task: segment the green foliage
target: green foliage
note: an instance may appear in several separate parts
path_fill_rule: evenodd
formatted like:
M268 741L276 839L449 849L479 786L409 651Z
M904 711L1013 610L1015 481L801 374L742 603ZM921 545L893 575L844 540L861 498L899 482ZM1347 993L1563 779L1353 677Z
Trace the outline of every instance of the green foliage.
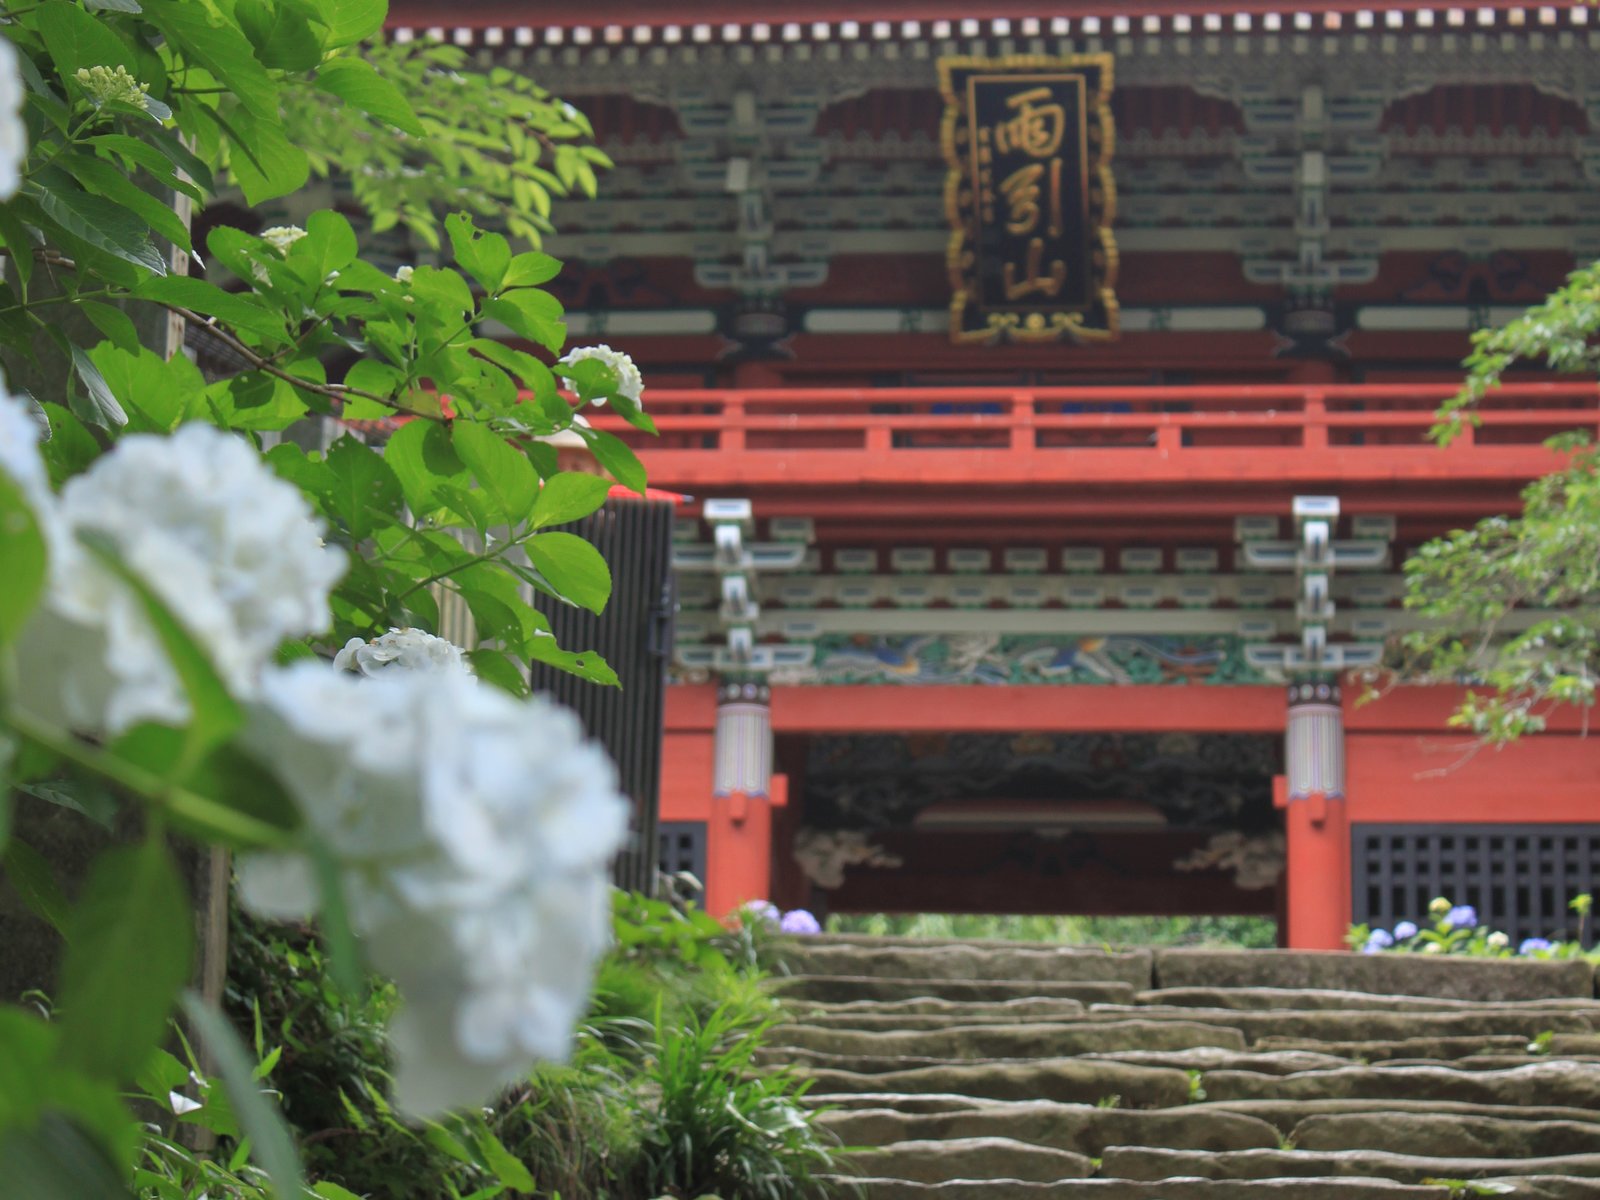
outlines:
M186 421L207 421L264 447L271 467L302 491L350 559L326 642L285 648L285 656L328 651L395 626L438 627L441 597L460 596L483 638L473 661L486 683L521 690L520 664L538 658L612 686L617 678L597 655L559 648L533 598L601 610L611 577L592 547L556 527L602 504L605 486L561 476L543 439L572 430L626 483L643 488L643 468L619 440L576 422L576 408L622 386L611 366L591 363L563 397L563 311L545 288L561 264L475 226L473 212L532 242L547 228L549 195L593 191L601 156L581 118L525 80L453 73L457 51L421 46L356 55L387 14L382 0L45 0L11 9L2 33L21 58L28 146L17 194L0 203L0 354L62 384L43 399L51 486L58 489L129 433L168 434ZM479 1114L413 1127L387 1109L380 1032L387 992L327 991L335 974L360 978L338 905L324 888L326 935L340 962L314 959L287 973L280 1022L256 1037L254 1057L217 1013L181 991L190 974L194 929L168 835L245 850L283 847L304 836L293 806L266 768L236 746L242 711L205 649L107 542L83 541L137 595L193 710L183 723L139 725L116 738L87 739L18 708L10 645L35 611L47 572L46 541L16 479L0 476L0 769L38 798L87 813L108 796L137 807L144 839L101 856L70 905L40 854L9 834L9 785L0 799L0 846L9 883L68 937L58 1020L0 1006L0 1152L10 1185L33 1197L158 1197L301 1198L299 1155L263 1082L270 1074L297 1129L350 1130L379 1148L376 1194L400 1194L420 1180L428 1198L531 1191L528 1172ZM426 241L448 232L445 262L397 278L365 261L350 222L331 210L266 238L221 226L192 248L186 212L229 179L256 205L337 167L364 176L357 193L381 218L403 221ZM209 383L186 357L141 345L139 335L172 317L197 328L241 365L236 374ZM312 454L282 436L308 415L400 424L387 454L350 436ZM179 1009L219 1071L217 1083L167 1052ZM316 1146L351 1172L365 1167L333 1133L307 1145L312 1172L330 1174ZM195 1123L222 1137L221 1155L195 1155L176 1133ZM202 251L210 279L174 274L172 248ZM171 1099L194 1069L200 1108L173 1113ZM145 1138L127 1097L138 1094L160 1115ZM505 324L528 350L477 336L486 321ZM324 1177L315 1194L338 1200L356 1190ZM616 410L645 431L650 418L627 404ZM319 1077L300 1066L343 1054Z
M597 194L596 172L613 164L592 142L592 129L584 116L525 77L501 67L482 74L470 70L465 49L418 40L407 44L379 42L365 48L363 60L340 59L343 70L331 78L326 67L318 78L318 89L298 89L286 103L284 121L318 176L338 175L350 182L355 199L371 214L376 232L401 224L426 247L439 248L440 214L464 209L536 247L553 228L549 221L552 198ZM422 135L405 140L381 136L383 120L397 124L409 116Z
M1271 919L1251 917L1103 917L964 914L840 914L827 917L827 932L901 936L1032 941L1067 944L1125 946L1156 945L1208 945L1268 948L1277 946L1276 924Z
M799 1103L808 1087L792 1070L754 1063L767 1025L728 1008L718 1008L703 1018L692 1017L682 1025L669 1025L657 1017L654 1049L642 1075L657 1099L655 1107L642 1114L642 1166L648 1195L699 1196L712 1193L762 1200L778 1200L822 1194L816 1177L833 1169L833 1151Z
M1501 745L1544 728L1551 711L1566 705L1586 710L1594 705L1595 652L1600 632L1590 600L1600 582L1600 490L1596 453L1583 436L1567 435L1549 443L1569 455L1563 468L1524 489L1522 516L1490 518L1467 530L1456 530L1421 547L1406 563L1405 606L1426 620L1423 628L1404 636L1393 677L1423 683L1471 683L1473 687L1451 721L1486 744ZM1475 332L1463 388L1440 408L1433 436L1444 445L1481 420L1477 407L1497 389L1506 373L1521 363L1565 373L1593 374L1600 365L1600 262L1576 269L1561 288L1504 327ZM1554 615L1529 616L1530 610L1554 610Z

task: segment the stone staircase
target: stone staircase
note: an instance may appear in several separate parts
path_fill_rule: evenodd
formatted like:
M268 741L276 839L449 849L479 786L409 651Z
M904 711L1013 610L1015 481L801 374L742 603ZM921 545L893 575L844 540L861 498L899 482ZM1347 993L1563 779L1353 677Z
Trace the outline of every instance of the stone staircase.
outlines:
M789 975L780 984L796 1017L774 1031L765 1061L795 1065L813 1081L808 1101L825 1110L818 1119L846 1145L864 1200L1462 1200L1495 1194L1551 1200L1600 1200L1600 1009L1590 964L1260 951L1169 950L1118 952L1028 944L829 936L785 947Z

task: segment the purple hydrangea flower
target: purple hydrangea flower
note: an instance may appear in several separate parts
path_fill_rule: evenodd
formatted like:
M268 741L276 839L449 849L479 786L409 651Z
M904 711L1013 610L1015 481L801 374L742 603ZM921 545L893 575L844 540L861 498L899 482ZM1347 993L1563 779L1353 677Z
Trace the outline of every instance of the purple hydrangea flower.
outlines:
M1478 924L1478 916L1475 909L1472 905L1459 905L1451 908L1443 920L1453 929L1462 929L1475 928Z
M813 935L821 932L821 925L813 914L803 909L795 909L783 915L779 927L784 933L803 935Z
M741 915L751 924L759 922L771 926L779 925L781 913L777 906L766 900L752 900L745 903L741 909Z
M1363 949L1363 953L1375 953L1391 947L1395 944L1395 938L1386 930L1379 928L1371 931Z
M1539 937L1529 937L1520 944L1518 951L1519 955L1528 956L1538 953L1551 951L1554 947L1550 940Z
M1419 931L1418 925L1410 921L1400 921L1394 928L1393 935L1396 941L1406 941L1416 936Z

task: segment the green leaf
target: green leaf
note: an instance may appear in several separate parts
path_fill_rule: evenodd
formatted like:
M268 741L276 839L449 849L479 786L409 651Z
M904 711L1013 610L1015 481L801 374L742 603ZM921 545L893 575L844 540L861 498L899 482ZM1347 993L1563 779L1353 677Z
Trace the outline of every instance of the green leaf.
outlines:
M504 651L488 648L480 648L465 652L465 657L470 661L474 672L480 680L498 687L512 695L521 698L527 697L530 693L527 681L520 666Z
M93 530L81 530L77 536L84 545L138 595L145 614L183 686L192 711L185 732L185 765L197 763L211 748L228 739L243 723L243 714L206 653L172 613L160 596L124 562L112 541Z
M68 947L63 961L60 994L63 1062L96 1076L121 1082L133 1079L164 1034L174 1000L189 976L194 934L186 893L162 838L155 836L136 847L117 847L103 853L95 863L69 921Z
M542 488L530 518L530 524L535 528L567 524L585 517L600 507L607 499L611 486L610 479L578 472L563 472L550 477Z
M389 439L384 450L384 457L399 481L410 509L419 516L432 510L441 502L437 491L441 485L467 486L467 470L451 443L449 431L442 425L431 421L414 420L406 423Z
M133 162L142 167L164 186L177 190L197 201L203 201L205 194L201 188L179 178L173 167L184 165L174 162L167 150L124 134L107 133L83 139L83 144L99 150L107 151Z
M120 205L135 214L157 233L187 252L192 250L187 225L166 201L140 188L120 169L105 159L86 154L63 155L59 163L90 191Z
M425 131L405 97L393 83L381 77L370 63L358 57L341 57L324 64L315 77L314 83L317 88L341 99L353 107L414 137L425 137Z
M108 1152L101 1139L96 1138L71 1118L58 1111L50 1111L35 1124L0 1127L0 1162L5 1163L5 1185L8 1194L33 1200L132 1200L124 1180L124 1170ZM104 1093L93 1098L103 1101Z
M5 583L0 589L0 648L10 644L22 630L43 592L47 569L47 551L38 520L20 489L10 477L0 470L0 563L4 563Z
M192 992L186 992L182 998L183 1011L218 1065L223 1083L251 1146L251 1157L268 1173L274 1200L300 1200L304 1186L292 1137L275 1103L264 1093L256 1081L250 1054L225 1017Z
M620 682L615 673L597 652L572 652L561 648L554 637L540 636L533 638L526 648L531 658L604 686L620 686Z
M630 447L610 433L587 427L577 427L579 432L602 467L620 484L643 496L647 485L647 477L643 466Z
M360 949L350 922L339 864L323 842L314 839L309 847L319 892L318 927L327 947L327 961L330 979L345 997L353 1000L361 996L364 980Z
M255 333L268 338L281 338L284 333L283 317L267 308L250 293L230 293L205 280L187 276L174 276L145 279L134 291L136 297L187 308L204 316L212 316L234 330Z
M394 473L379 454L347 434L334 443L327 453L326 462L333 479L333 486L328 497L329 507L354 539L364 539L380 526L398 518L402 497L400 485Z
M10 252L8 256L20 284L21 298L25 299L34 268L33 252L37 242L9 205L0 205L0 242Z
M322 56L322 45L305 16L288 3L274 3L270 0L235 0L234 15L263 66L294 72L303 72L317 66Z
M167 261L149 240L146 224L120 204L85 191L62 172L50 170L37 173L24 186L24 193L34 199L42 213L65 231L96 249L159 275L167 273Z
M261 118L250 112L235 112L228 127L233 144L229 158L229 169L250 206L294 192L305 186L309 178L310 164L305 152L289 141L276 118Z
M544 283L558 275L563 265L561 261L547 254L536 251L518 253L512 260L501 285L506 289L534 286Z
M478 1148L485 1162L494 1174L498 1182L513 1192L530 1193L536 1192L536 1183L526 1166L507 1149L486 1125L478 1128L477 1139Z
M83 387L83 392L73 389L69 392L69 402L73 412L87 423L110 429L119 428L127 424L128 418L96 365L86 352L74 345L69 348L74 370Z
M387 0L324 0L320 18L328 29L327 48L336 49L355 44L375 36L381 29L387 13Z
M29 910L56 930L65 933L69 926L69 906L48 861L30 846L16 838L11 838L0 861L7 880Z
M39 6L33 18L58 73L65 80L71 80L78 68L98 66L121 66L136 74L138 63L132 49L118 37L110 25L72 3L51 0Z
M516 525L526 518L535 502L539 485L538 477L527 457L500 436L484 426L470 421L460 421L455 424L452 435L453 447L473 473L481 487L495 503L506 523Z
M306 224L306 236L295 243L290 250L291 259L297 264L304 258L312 258L313 279L323 281L331 272L345 268L357 257L359 250L356 236L347 219L333 210L319 210L308 217Z
M91 11L107 11L137 14L143 11L137 0L85 0L85 6Z
M503 236L475 229L469 214L455 213L446 217L445 224L457 263L464 269L489 293L498 292L511 262L509 245Z
M272 122L278 121L279 89L255 55L249 42L240 30L213 13L208 5L194 3L190 0L145 0L145 14L164 34L172 52L203 67L233 94L248 113Z
M565 598L597 614L603 611L611 590L611 576L603 557L590 543L571 533L549 532L537 535L523 544L531 563Z
M98 301L79 299L77 303L79 309L113 345L129 353L137 353L140 346L137 329L133 322L123 310L115 306Z

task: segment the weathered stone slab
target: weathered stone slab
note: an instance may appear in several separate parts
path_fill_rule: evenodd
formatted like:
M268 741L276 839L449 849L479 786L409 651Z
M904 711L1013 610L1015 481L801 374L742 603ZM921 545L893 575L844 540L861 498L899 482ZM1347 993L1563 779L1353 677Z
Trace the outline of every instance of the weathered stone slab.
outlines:
M1238 1028L1251 1039L1269 1036L1337 1041L1356 1040L1394 1040L1430 1036L1480 1036L1511 1035L1530 1039L1544 1032L1584 1033L1592 1029L1596 1017L1586 1013L1563 1011L1530 1011L1524 1008L1487 1006L1454 1012L1418 1012L1286 1010L1272 1011L1184 1007L1094 1005L1083 1019L1088 1022L1130 1019L1195 1021Z
M810 1090L799 1101L805 1106L856 1110L886 1109L909 1114L924 1114L958 1112L987 1107L1005 1107L1016 1102L1004 1101L946 1093L822 1093Z
M1441 1067L1401 1067L1382 1065L1277 1076L1239 1071L1208 1072L1202 1081L1209 1100L1267 1099L1366 1098L1465 1102L1492 1105L1530 1105L1539 1103L1588 1108L1600 1107L1600 1066L1562 1061L1554 1061L1500 1071L1467 1072Z
M1062 1058L1043 1058L1021 1061L956 1063L875 1074L801 1068L801 1075L814 1081L816 1090L840 1092L862 1091L941 1092L1010 1100L1036 1100L1090 1104L1116 1097L1122 1105L1138 1108L1156 1108L1183 1105L1190 1096L1190 1077L1182 1071Z
M1369 1010L1407 1012L1475 1010L1484 1006L1485 1000L1402 994L1388 995L1349 990L1275 987L1166 987L1141 991L1134 997L1135 1004L1257 1010L1291 1009L1298 1010ZM1572 1011L1600 1015L1600 1002L1592 999L1559 998L1516 1001L1502 1000L1494 1003L1501 1008L1514 1004L1523 1011Z
M1200 1046L1178 1050L1129 1050L1087 1053L1084 1058L1166 1067L1188 1071L1247 1070L1270 1074L1290 1074L1313 1070L1325 1070L1358 1065L1351 1059L1303 1051L1264 1052L1238 1051L1216 1046Z
M935 1113L913 1113L890 1108L822 1113L818 1121L848 1145L879 1145L898 1141L999 1136L1094 1156L1100 1155L1106 1146L1135 1143L1214 1151L1274 1147L1280 1144L1279 1132L1264 1121L1235 1113L1198 1111L1197 1107L1153 1111L1101 1108L1090 1105L1027 1102L1019 1103L990 1103L967 1109Z
M1386 995L1433 996L1483 1002L1529 1000L1562 997L1592 999L1595 995L1594 967L1585 961L1520 961L1395 954L1358 955L1341 952L1164 949L1155 951L1155 976L1159 988L1261 987L1358 991Z
M935 997L947 1000L990 1003L1022 999L1075 999L1085 1003L1130 1001L1136 990L1132 983L1108 981L1074 981L1062 982L996 979L932 979L869 975L798 974L775 980L774 987L787 998L842 1002L862 1000L902 1000ZM854 970L865 970L868 964L851 964Z
M879 946L860 946L808 943L783 951L783 959L794 973L858 976L870 974L920 979L997 979L1017 981L1092 982L1124 982L1141 989L1152 986L1152 955L1148 950L1118 953L1055 947L987 947L975 943L917 946L902 943Z
M1094 1162L1085 1155L1001 1137L973 1138L900 1142L852 1155L849 1161L865 1174L934 1184L954 1180L1018 1180L1028 1182L1049 1182L1090 1177L1094 1171Z
M1003 1001L981 1002L954 1000L936 996L899 1000L861 1000L846 1002L809 1002L795 1006L810 1018L823 1015L834 1018L856 1015L869 1016L943 1016L964 1024L981 1023L971 1018L1008 1018L1016 1016L1053 1019L1084 1013L1086 1004L1081 1000L1068 997L1022 997Z
M1484 1117L1510 1120L1600 1122L1600 1112L1568 1106L1506 1106L1484 1105L1445 1100L1424 1100L1353 1098L1299 1100L1280 1098L1249 1100L1209 1100L1191 1107L1191 1111L1226 1112L1248 1115L1270 1122L1287 1136L1300 1122L1312 1116L1354 1114L1419 1113L1466 1117Z
M1366 1177L1418 1183L1433 1179L1476 1180L1490 1177L1536 1174L1600 1177L1600 1155L1582 1155L1509 1161L1495 1158L1434 1158L1366 1150L1327 1152L1261 1149L1216 1154L1148 1147L1111 1147L1104 1152L1102 1169L1106 1174L1128 1179L1154 1181L1177 1177L1196 1177L1223 1180L1254 1180L1295 1177Z
M1311 1151L1362 1149L1438 1157L1527 1159L1578 1154L1600 1155L1600 1123L1592 1122L1511 1119L1451 1114L1387 1112L1383 1113L1312 1116L1298 1123L1290 1136L1297 1149Z
M1257 1039L1251 1044L1261 1050L1319 1052L1371 1062L1405 1059L1452 1060L1488 1052L1517 1052L1526 1048L1529 1039L1521 1034L1479 1036L1406 1038L1382 1041L1373 1040L1327 1041L1313 1038L1267 1035ZM1588 1035L1556 1035L1560 1037Z
M1035 1183L994 1180L959 1181L937 1184L871 1178L862 1180L839 1178L840 1187L858 1188L862 1200L1458 1200L1446 1186L1410 1185L1370 1179L1292 1179L1245 1182L1200 1180L1166 1180L1156 1183L1109 1179L1094 1179L1062 1183ZM1513 1194L1521 1200L1572 1200L1570 1196L1520 1190Z
M1173 1051L1198 1046L1218 1046L1241 1051L1246 1043L1239 1031L1188 1022L1153 1023L1126 1021L1100 1024L1019 1024L960 1026L904 1031L867 1031L791 1023L773 1028L768 1035L768 1045L801 1047L833 1054L916 1055L954 1059L995 1058L1041 1055L1063 1057L1093 1051L1115 1050L1132 1045Z

